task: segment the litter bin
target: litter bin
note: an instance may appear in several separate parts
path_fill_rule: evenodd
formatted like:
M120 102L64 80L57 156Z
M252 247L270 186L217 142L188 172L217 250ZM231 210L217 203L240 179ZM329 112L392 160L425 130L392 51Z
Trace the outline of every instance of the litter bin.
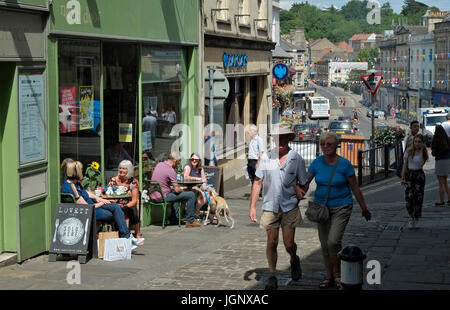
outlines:
M341 285L344 290L361 290L363 283L363 262L366 257L366 255L362 253L362 250L354 244L350 244L340 251L338 255L341 260Z

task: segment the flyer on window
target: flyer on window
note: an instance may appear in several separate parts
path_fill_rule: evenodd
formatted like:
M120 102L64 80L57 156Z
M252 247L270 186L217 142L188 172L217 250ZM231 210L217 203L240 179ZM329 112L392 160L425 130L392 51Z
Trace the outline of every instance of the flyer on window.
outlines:
M80 111L80 118L79 122L80 126L80 130L90 129L94 128L94 90L93 86L79 86L79 95L80 101L79 105Z
M60 98L59 113L60 133L66 133L73 132L77 130L77 121L76 100L76 86L70 87L60 87Z

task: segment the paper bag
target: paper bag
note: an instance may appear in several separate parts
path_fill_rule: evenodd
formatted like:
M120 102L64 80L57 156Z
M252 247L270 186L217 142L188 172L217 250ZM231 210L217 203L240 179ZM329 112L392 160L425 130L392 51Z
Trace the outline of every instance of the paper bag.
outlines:
M102 258L106 261L130 260L131 260L131 239L125 238L116 238L112 239L105 239L104 258Z
M98 235L98 257L102 259L103 259L104 255L104 251L105 241L106 239L119 238L118 231L112 231L108 232L100 232Z

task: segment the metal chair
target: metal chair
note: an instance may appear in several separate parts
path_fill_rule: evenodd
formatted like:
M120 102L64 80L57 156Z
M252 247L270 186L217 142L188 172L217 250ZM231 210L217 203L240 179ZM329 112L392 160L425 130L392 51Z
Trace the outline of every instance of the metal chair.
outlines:
M162 227L164 230L166 221L167 206L171 206L171 203L166 201L165 196L162 190L161 186L159 182L154 180L151 180L149 186L148 191L149 189L149 194L150 196L152 192L159 192L162 198L162 201L156 201L150 200L149 203L149 208L156 207L162 207L163 209L163 214ZM178 226L181 227L181 203L179 203L178 206Z
M73 194L69 193L61 193L61 203L76 203L76 200Z

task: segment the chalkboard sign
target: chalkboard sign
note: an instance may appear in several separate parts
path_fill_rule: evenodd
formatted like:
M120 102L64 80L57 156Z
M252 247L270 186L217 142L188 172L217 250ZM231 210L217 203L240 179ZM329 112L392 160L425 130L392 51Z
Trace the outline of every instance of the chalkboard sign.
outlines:
M205 173L208 183L212 185L216 190L216 191L219 195L223 197L222 180L222 167L208 166L204 166Z
M86 263L87 256L97 257L96 226L95 210L94 205L90 204L86 205L82 204L62 203L57 205L55 217L49 254L49 261L54 262L57 254L76 255L80 263Z

